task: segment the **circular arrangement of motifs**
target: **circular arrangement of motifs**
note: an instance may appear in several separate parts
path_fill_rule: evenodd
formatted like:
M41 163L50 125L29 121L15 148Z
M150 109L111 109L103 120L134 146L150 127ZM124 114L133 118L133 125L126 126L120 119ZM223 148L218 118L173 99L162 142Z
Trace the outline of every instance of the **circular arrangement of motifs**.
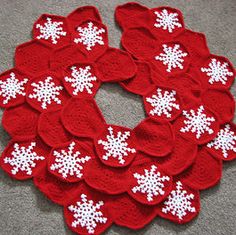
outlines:
M91 6L80 7L66 17L44 14L33 25L33 40L20 45L16 48L15 59L15 67L0 75L0 106L5 108L2 121L2 125L12 138L0 159L1 166L11 177L21 180L32 178L34 183L48 198L64 207L65 220L71 230L79 234L101 234L113 223L133 229L140 229L158 216L180 223L185 223L196 217L200 209L200 200L199 191L213 186L219 182L222 174L222 162L235 159L236 153L236 129L233 120L235 103L229 89L234 80L235 71L228 59L210 53L204 35L187 29L180 11L169 7L159 7L151 9L136 3L128 3L117 7L115 14L118 23L123 31L121 42L125 51L108 46L107 27L103 24L97 9ZM124 89L142 96L147 117L133 129L107 124L95 101L94 97L101 84L106 82L118 82Z

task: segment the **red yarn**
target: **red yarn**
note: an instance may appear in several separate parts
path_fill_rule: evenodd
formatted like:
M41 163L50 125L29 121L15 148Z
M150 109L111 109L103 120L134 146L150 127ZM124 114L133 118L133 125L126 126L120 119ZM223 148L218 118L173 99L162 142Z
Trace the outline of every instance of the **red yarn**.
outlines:
M52 147L65 143L69 141L74 137L67 131L62 123L60 115L61 114L61 110L50 110L52 111L48 111L41 114L38 123L38 132L39 136L43 139L46 144Z
M28 42L27 42L18 46L17 46L15 54L15 67L19 69L32 76L36 76L35 75L43 72L48 70L49 68L49 58L51 54L52 50L46 45L42 42L38 40L33 40Z
M87 59L84 53L83 53L77 48L73 45L66 45L52 52L52 54L50 60L50 70L51 70L56 73L62 75L67 72L68 66L72 65L76 63L85 63Z
M139 125L134 128L134 133L136 137L139 150L151 155L155 157L161 157L166 155L170 153L172 149L174 144L174 140L173 133L171 127L171 125L167 122L160 123L151 118L145 118Z
M30 139L34 138L37 134L37 126L39 118L39 113L28 105L27 103L23 104L15 107L9 108L4 111L2 119L2 124L4 128L9 134L12 138L19 139L24 139L22 140Z
M153 84L152 80L152 76L151 69L148 63L147 63L140 61L135 61L135 63L137 67L137 71L134 77L130 79L123 81L120 83L125 89L136 94L140 95L144 95L149 89L152 85Z
M61 116L62 122L66 129L71 133L76 136L83 137L92 137L96 136L99 131L106 127L105 126L105 121L98 107L93 99L77 98L71 98L70 100L63 109L61 113Z
M222 172L222 161L218 159L212 157L212 155L207 152L205 148L201 148L198 152L196 157L195 164L194 164L179 177L181 177L183 182L184 182L192 188L201 190L206 189L215 185L220 180Z

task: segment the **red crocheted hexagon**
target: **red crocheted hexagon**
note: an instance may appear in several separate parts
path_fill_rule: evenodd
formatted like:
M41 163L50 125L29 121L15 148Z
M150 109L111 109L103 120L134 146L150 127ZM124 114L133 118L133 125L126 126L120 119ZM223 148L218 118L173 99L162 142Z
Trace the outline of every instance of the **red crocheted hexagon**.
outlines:
M33 39L37 39L46 44L55 48L64 46L70 43L71 37L71 36L68 30L68 26L66 20L66 18L61 16L46 14L42 14L39 18L34 24L33 29Z
M137 150L136 151L135 139L134 135L131 130L131 129L118 126L111 125L107 125L105 129L103 131L101 130L99 135L97 135L94 139L96 150L101 161L106 165L116 167L124 167L130 164L134 158L136 154Z
M38 174L38 172L46 166L46 160L49 152L49 148L38 138L22 141L12 140L5 149L0 159L0 164L2 168L13 178L15 178L19 180L23 180L31 178Z
M160 157L165 156L171 152L173 148L174 142L174 137L171 126L168 122L158 122L154 119L150 118L147 118L144 120L138 125L134 128L134 132L136 139L137 143L137 147L139 150L156 157Z
M88 146L84 145L82 141L72 140L71 141L57 146L57 147L52 149L48 157L47 166L48 164L48 171L63 181L69 182L71 183L81 181L84 177L84 170L92 159L95 158L94 153Z
M145 204L150 205L154 205L159 203L166 198L167 195L169 194L172 187L172 177L164 172L155 161L142 164L133 166L130 170L131 174L130 175L131 180L130 185L129 192L128 190L129 195L139 202Z
M24 103L26 94L26 89L29 79L32 78L25 75L18 70L14 68L12 69L7 71L1 74L0 75L0 85L1 89L0 96L0 106L3 108L7 108L15 106Z

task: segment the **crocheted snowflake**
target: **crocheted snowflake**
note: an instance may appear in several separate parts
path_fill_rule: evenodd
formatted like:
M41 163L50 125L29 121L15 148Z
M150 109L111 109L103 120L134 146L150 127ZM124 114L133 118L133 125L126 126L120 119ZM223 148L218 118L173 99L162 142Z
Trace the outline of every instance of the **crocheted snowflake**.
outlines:
M65 32L61 26L62 24L63 26L63 22L53 22L51 18L47 16L46 21L48 21L44 23L44 25L37 24L36 27L37 28L39 29L41 34L38 37L37 35L37 39L40 39L51 40L53 44L57 44L59 38L60 40L61 36L66 36L67 33Z
M92 92L91 88L93 88L93 82L97 80L97 78L96 76L92 76L91 72L91 66L87 66L84 68L73 66L74 67L71 67L72 72L71 73L71 77L65 77L65 81L72 84L70 85L74 88L73 93L74 95L78 95L78 93L85 91L87 91L87 93L92 94Z
M185 109L183 112L183 116L184 115L186 119L184 121L185 126L180 129L181 132L189 132L196 133L196 137L198 140L201 136L203 134L207 132L207 133L211 134L214 132L210 127L213 121L214 123L215 119L214 117L208 117L204 112L204 108L201 104L196 113L192 108L188 113Z
M43 160L46 159L42 156L40 156L35 152L33 150L36 145L36 143L35 142L31 142L31 144L27 147L22 146L22 147L17 143L15 143L13 147L14 149L15 150L11 152L11 155L14 157L6 157L4 158L4 162L5 164L9 164L13 167L11 171L13 175L16 175L19 171L26 172L27 175L32 175L32 167L33 169L36 165L35 161Z
M51 104L53 100L56 104L61 104L61 100L58 97L60 93L59 91L63 90L63 87L61 86L56 86L54 82L52 80L53 78L49 76L43 81L39 81L38 83L32 83L31 86L35 88L33 89L34 93L33 94L29 94L29 98L33 99L37 99L38 102L41 102L41 105L42 109L47 109L47 105Z
M208 68L201 68L201 71L205 73L206 73L209 78L209 83L212 84L216 82L221 82L222 84L226 84L227 80L228 80L228 76L233 76L233 73L229 71L227 67L230 65L226 62L222 63L219 61L215 59L211 59L211 61Z
M81 43L86 46L87 51L88 50L92 50L92 46L93 48L96 44L103 45L104 45L103 36L102 38L101 34L105 33L105 29L101 28L99 28L96 26L91 22L89 22L87 27L78 27L77 30L79 33L80 38L75 38L74 41L76 44Z
M167 214L168 213L170 212L173 216L177 216L181 221L185 215L186 216L188 212L195 212L196 210L196 208L192 206L192 202L190 202L194 199L194 195L192 194L187 194L187 190L183 190L183 188L182 184L179 180L176 184L176 189L171 191L171 192L166 201L164 201L164 203L165 207L162 208L162 212Z
M171 34L176 27L178 28L182 27L182 24L179 22L178 15L177 13L167 13L169 12L165 9L164 9L160 12L156 11L153 13L155 13L157 17L156 19L156 23L153 25L158 28L162 28L164 30L168 30L169 34L170 32Z
M230 130L230 125L228 124L226 124L224 128L220 129L215 139L206 145L210 148L214 148L217 150L221 149L224 158L227 158L228 156L228 151L231 151L236 152L236 136L234 132Z
M71 142L69 146L67 151L63 148L60 152L56 151L53 151L53 155L55 156L55 163L50 166L51 171L57 171L65 178L69 177L68 176L68 175L72 176L76 176L77 178L81 178L83 175L81 171L82 169L83 171L83 164L84 164L92 158L88 156L82 157L81 158L81 153L78 151L75 152L74 149L76 144L75 142Z
M170 180L170 177L166 176L161 176L161 174L158 170L157 172L157 167L154 165L152 165L150 170L144 169L145 174L143 175L136 173L133 174L134 178L138 179L137 180L138 186L136 186L132 188L132 192L135 193L140 192L147 195L147 200L150 201L148 202L153 201L153 196L164 195L165 191L162 189L166 186L162 183Z
M150 114L154 116L154 115L161 116L162 114L166 116L167 118L171 118L171 112L173 109L174 108L178 110L180 109L179 105L176 102L176 97L175 99L176 93L177 92L173 90L171 91L165 91L163 95L163 90L159 88L157 90L157 95L152 95L152 97L147 97L146 100L149 104L150 103L153 108L150 112Z
M3 100L3 104L7 104L10 100L15 99L17 95L25 96L26 95L24 86L28 81L28 79L26 78L21 81L20 82L18 78L17 80L15 73L11 71L10 75L11 76L4 81L0 80L0 95L6 99Z
M100 210L100 208L104 205L104 201L99 201L99 202L95 204L93 200L88 201L87 196L88 195L82 194L81 197L81 201L77 201L76 205L71 205L67 208L72 212L75 219L72 223L72 227L75 227L80 226L87 229L88 233L91 234L95 233L95 229L99 223L105 223L107 222L107 218L103 216L103 214Z
M123 133L119 131L117 134L117 136L114 135L113 128L111 127L108 128L109 134L108 136L107 134L107 141L102 140L98 140L98 144L100 144L104 146L103 148L106 152L106 154L101 157L105 160L107 160L111 157L116 158L118 158L120 164L124 164L125 162L124 156L125 157L126 157L130 151L130 153L134 153L137 151L133 148L128 147L128 143L125 141L129 138L130 134L130 131L126 131Z
M165 44L164 43L163 48L164 53L160 53L159 55L154 58L157 60L162 61L163 64L168 66L167 67L166 71L168 72L171 72L174 67L174 69L176 68L183 69L183 65L184 59L182 59L188 55L188 53L184 52L180 49L179 50L180 46L179 44L175 44L174 47L169 46L169 47Z

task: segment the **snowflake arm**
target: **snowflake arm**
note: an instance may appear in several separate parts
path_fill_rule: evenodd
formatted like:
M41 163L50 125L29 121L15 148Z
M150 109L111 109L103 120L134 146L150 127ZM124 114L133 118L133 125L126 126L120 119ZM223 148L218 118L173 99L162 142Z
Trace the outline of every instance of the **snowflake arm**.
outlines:
M179 180L176 184L176 189L171 191L171 192L166 201L164 201L164 207L162 208L162 212L166 214L170 212L172 215L178 217L179 220L183 220L183 216L184 218L187 214L187 212L192 212L190 213L196 212L196 208L192 206L192 202L190 202L194 199L194 195L192 194L187 194L187 190L183 190L183 188L182 184Z
M152 97L147 97L146 100L149 104L150 103L153 108L150 112L151 115L153 116L157 115L158 116L164 115L168 118L171 118L171 112L173 109L174 108L178 110L180 109L179 105L176 103L176 99L175 97L176 95L176 91L173 90L169 92L170 91L165 91L163 95L162 93L162 89L158 88L157 91L157 95L152 95Z
M24 80L20 81L16 77L15 73L14 72L10 72L10 77L5 80L7 81L4 81L0 80L0 95L4 98L3 103L4 104L8 104L9 101L16 98L18 94L19 95L24 96L26 95L24 86L28 81L28 79L26 77Z
M102 38L101 34L105 33L105 29L101 28L99 28L96 26L91 22L89 22L87 27L78 27L77 30L79 33L80 38L75 38L74 41L76 44L81 43L87 47L85 48L89 51L92 50L92 46L93 48L96 44L103 45L104 45L103 36Z
M216 138L209 143L207 145L208 148L214 148L217 150L221 150L224 158L228 159L228 151L232 151L236 153L236 136L234 132L230 130L230 125L228 124L226 124L224 128L220 129L220 130L217 135Z
M213 84L219 82L225 85L228 79L228 76L233 76L233 72L230 72L228 68L226 68L230 65L226 62L222 63L221 62L216 60L217 59L211 59L211 61L208 68L203 68L202 66L201 70L203 73L207 73L206 74L209 78L208 82L211 84Z
M207 132L209 134L213 134L214 131L210 128L211 124L215 121L215 118L213 117L207 117L207 115L203 113L204 111L204 107L201 105L198 109L196 114L192 108L189 113L185 110L183 111L183 115L184 115L186 119L184 121L185 126L180 129L181 132L186 133L184 132L189 132L196 133L196 137L198 140L201 136L203 134Z
M183 65L184 59L182 59L188 55L188 53L182 51L179 44L175 44L174 47L169 46L169 47L165 44L164 43L163 48L164 53L161 53L155 57L155 59L160 61L165 65L167 65L167 67L166 71L169 72L178 67L179 69L183 69L184 68Z
M38 102L41 102L41 105L42 109L47 109L47 105L50 105L52 102L53 101L58 104L61 104L61 100L57 97L60 95L60 91L64 89L63 88L62 86L56 86L54 82L51 80L54 78L50 77L47 77L45 81L40 81L37 83L32 83L31 86L34 87L33 92L34 92L33 94L29 94L29 98L33 99L37 99Z
M63 22L53 22L51 18L49 17L47 17L46 20L47 22L42 25L38 24L37 23L36 28L40 30L40 35L36 37L38 38L36 39L43 39L48 40L52 39L51 40L53 44L57 44L59 38L60 40L61 36L66 36L67 33L65 32L61 26L62 24L63 26Z
M97 78L96 76L92 76L91 71L91 66L87 66L84 68L78 68L75 66L74 66L70 68L72 69L71 77L65 77L65 81L71 84L71 85L74 89L73 91L73 95L78 95L78 93L83 93L81 92L87 91L87 93L92 94L93 82L97 80Z
M113 128L111 127L108 128L109 134L108 136L107 134L107 140L105 141L100 139L98 142L99 145L103 145L103 149L106 151L105 155L102 156L103 160L108 160L110 157L117 158L120 164L124 164L126 162L125 161L124 157L128 156L128 153L134 153L137 151L133 148L128 147L127 139L130 137L130 131L127 131L123 133L119 131L117 134L117 136L114 135Z
M103 216L103 214L100 210L104 203L103 201L99 201L99 202L95 204L94 201L90 200L88 202L87 195L83 194L81 196L81 201L77 201L75 205L70 205L68 208L70 212L72 212L75 219L72 223L71 226L76 228L77 226L81 226L82 228L86 228L89 234L94 234L96 228L98 224L104 224L107 222L107 218Z
M18 143L15 143L13 147L14 149L11 154L14 157L8 157L4 158L4 162L5 164L9 164L13 167L11 171L12 175L16 175L19 171L26 172L27 175L32 175L32 168L35 168L36 166L36 161L42 160L46 159L42 156L40 156L35 152L33 150L37 143L33 142L27 147L23 147L25 146L20 147Z
M175 28L181 28L182 26L183 25L179 22L178 15L177 13L167 13L169 12L165 9L164 9L160 12L155 11L154 13L155 13L157 17L156 19L156 23L153 25L158 28L162 28L164 30L168 30L169 33L172 33Z
M147 195L147 199L149 202L153 201L153 197L156 196L160 195L164 195L165 191L163 190L165 186L163 182L168 181L170 181L170 177L168 176L161 176L161 174L158 170L157 172L157 167L154 165L152 165L150 171L146 169L144 170L145 174L143 175L137 174L139 173L134 173L133 175L137 180L138 186L133 187L132 190L133 193L142 192L140 193L145 194Z
M82 157L80 157L81 153L78 151L74 152L74 149L76 144L75 142L71 142L68 148L68 152L63 149L59 152L57 151L53 151L53 154L55 158L55 163L50 166L51 171L58 171L58 173L62 175L63 179L68 177L68 175L72 176L76 176L77 178L81 178L83 175L81 171L82 169L83 171L83 164L84 164L92 158L88 156Z

